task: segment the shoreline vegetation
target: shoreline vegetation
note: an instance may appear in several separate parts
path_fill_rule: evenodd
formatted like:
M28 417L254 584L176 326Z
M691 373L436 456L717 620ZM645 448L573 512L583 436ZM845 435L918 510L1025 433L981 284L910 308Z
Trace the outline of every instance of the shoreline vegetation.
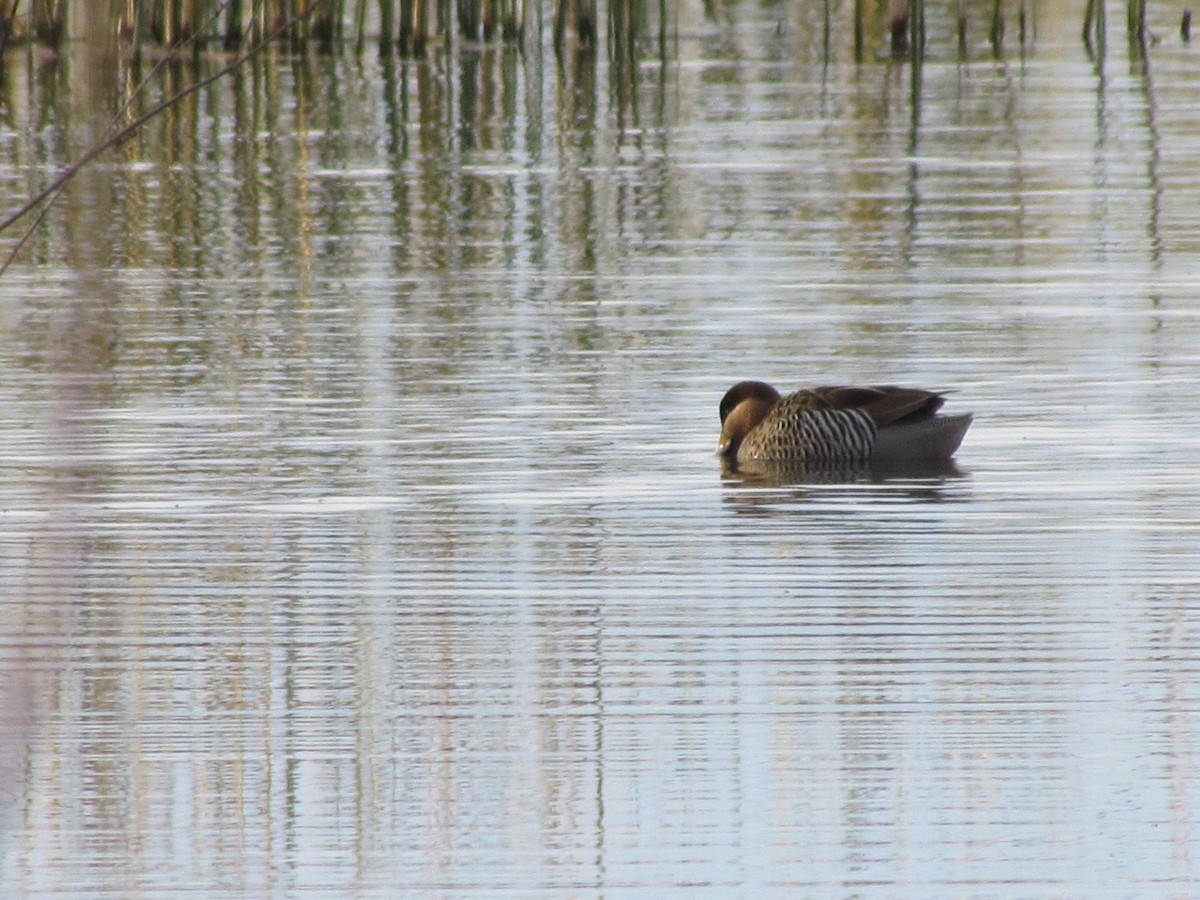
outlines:
M35 44L54 49L71 40L118 40L136 57L148 52L222 50L231 54L262 43L270 36L297 51L311 47L322 53L362 52L372 43L382 52L418 58L432 45L459 41L523 45L550 32L559 53L569 44L588 48L606 39L611 54L633 59L652 46L665 59L676 6L666 0L106 0L85 4L59 0L0 0L0 58L15 46ZM926 49L925 0L849 0L849 11L825 0L819 14L828 33L843 19L851 18L856 61L864 61L871 33L883 29L888 57L921 61ZM993 53L1001 54L1010 25L1015 23L1017 44L1023 48L1033 43L1034 0L972 0L955 0L951 12L960 57L967 55L969 18L987 19L988 42ZM1103 54L1108 29L1104 0L1081 0L1081 38L1090 55ZM1146 30L1146 0L1124 0L1128 40L1143 47L1151 40ZM1184 7L1178 29L1184 42L1190 40L1191 9ZM704 14L715 18L724 15L717 0L704 0Z
M139 113L125 108L93 145L19 208L0 217L0 235L30 215L33 220L0 263L2 277L65 184L97 157L131 139L147 122L271 47L295 53L360 54L373 44L383 56L418 60L435 48L453 45L502 45L522 50L551 36L560 68L567 65L568 52L584 60L606 51L611 65L634 70L643 59L669 60L678 24L678 7L666 0L99 0L85 4L59 0L0 0L0 62L10 53L54 52L77 43L110 47L132 64L138 94L154 81L164 66L215 53L225 55L217 70ZM861 64L872 46L871 56L909 63L914 100L919 97L922 64L926 51L925 0L848 0L843 6L824 0L817 15L828 51L834 30L845 18L852 18L854 60ZM952 17L959 59L968 57L968 22L989 19L987 42L994 56L1002 57L1008 19L1015 18L1017 42L1023 53L1034 41L1033 0L969 0L955 0L955 6L938 12ZM1107 29L1104 0L1078 0L1084 4L1081 40L1096 66L1103 64ZM1146 31L1146 0L1125 0L1127 33L1133 58L1144 58L1155 41ZM703 16L717 20L727 15L718 0L704 0ZM1190 41L1191 10L1184 7L1178 33L1184 42Z

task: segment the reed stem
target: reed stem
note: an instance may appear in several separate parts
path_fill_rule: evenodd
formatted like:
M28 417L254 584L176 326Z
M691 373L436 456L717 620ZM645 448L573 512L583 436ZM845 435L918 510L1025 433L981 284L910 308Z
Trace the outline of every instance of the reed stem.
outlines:
M854 20L853 29L854 57L856 63L862 63L864 51L864 32L865 0L854 0L853 13Z
M657 52L666 58L668 17L674 5L665 0L518 0L109 0L115 31L130 42L136 58L151 41L168 48L190 41L195 48L215 39L228 53L261 40L285 21L297 21L285 39L296 52L313 42L321 52L334 53L348 42L360 53L369 37L368 29L377 24L380 53L423 54L431 39L522 43L530 17L539 33L544 25L552 28L555 50L560 54L569 35L579 46L598 45L605 27L611 51L635 63L653 16L657 13ZM0 57L13 41L27 36L48 46L59 46L68 36L68 10L81 0L0 0ZM889 0L884 4L892 58L905 58L926 53L925 0ZM867 0L852 0L854 61L861 63L868 53L870 19L877 15ZM1082 35L1089 48L1104 41L1104 0L1087 0ZM1138 44L1146 40L1146 0L1126 0L1130 36ZM990 35L993 52L1001 53L1005 26L1003 0L993 0ZM968 55L967 0L954 0L959 57ZM1016 0L1022 48L1032 41L1033 26L1028 0ZM825 0L823 46L834 47L831 23L835 21L833 0ZM1190 40L1191 12L1185 9L1179 29L1184 41Z
M910 15L909 0L889 0L889 26L891 38L891 54L893 58L902 58L907 56L909 52L909 19Z

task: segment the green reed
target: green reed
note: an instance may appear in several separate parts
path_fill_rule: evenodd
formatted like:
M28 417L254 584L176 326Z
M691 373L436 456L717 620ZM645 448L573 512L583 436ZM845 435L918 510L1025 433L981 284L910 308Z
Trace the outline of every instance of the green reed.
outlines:
M622 49L633 46L639 36L633 32L647 21L646 8L656 0L103 0L91 4L83 15L81 7L66 0L0 0L0 52L17 42L58 47L65 39L81 37L72 28L120 35L136 54L188 45L196 49L220 49L232 53L259 43L282 23L291 23L284 41L294 49L311 46L328 53L352 46L357 53L374 40L382 51L414 56L423 54L431 44L456 41L524 43L532 24L552 26L556 48L572 40L587 47L599 43L601 17L606 14L612 40ZM661 19L667 16L667 0L656 1Z
M94 0L87 7L67 0L0 0L0 56L17 41L55 47L76 36L70 16L86 19L87 27L121 35L137 54L157 49L214 48L235 52L256 45L287 23L284 41L294 49L313 47L322 52L337 52L348 46L360 53L369 42L377 42L381 52L420 57L433 44L497 42L521 45L528 39L540 39L542 27L551 27L555 49L561 51L570 41L581 47L597 46L604 38L613 57L632 62L651 22L658 21L659 52L666 58L666 21L674 8L665 0ZM836 26L835 17L852 16L854 57L861 61L869 43L867 19L875 8L884 8L892 58L921 58L925 52L924 0L854 0L850 7L823 0L826 33ZM992 0L988 37L994 53L1000 54L1004 40L1006 5L1014 3L1020 44L1025 48L1032 33L1028 0ZM1089 51L1103 53L1106 29L1104 0L1077 0L1083 4L1083 40ZM1146 0L1125 0L1129 41L1144 48L1146 42ZM955 0L959 56L967 55L967 0ZM1180 30L1184 41L1190 39L1190 10L1185 10Z
M213 43L231 52L259 41L281 22L295 21L286 41L294 47L313 46L330 53L347 44L360 51L369 41L376 40L382 50L418 56L433 42L448 43L458 39L470 42L523 42L528 20L544 21L536 7L548 0L110 0L120 5L120 32L130 36L138 52L153 45L171 48L185 41L203 47ZM598 0L561 0L554 4L553 20L557 36L575 35L581 43L595 43ZM15 0L15 7L43 9L49 3L57 4L60 35L64 30L65 0ZM647 0L608 0L609 12L644 6Z

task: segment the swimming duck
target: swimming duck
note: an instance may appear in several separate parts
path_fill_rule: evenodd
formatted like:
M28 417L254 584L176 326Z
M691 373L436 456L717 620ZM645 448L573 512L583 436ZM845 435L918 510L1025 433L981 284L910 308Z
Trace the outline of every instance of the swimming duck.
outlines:
M846 386L806 388L782 397L774 387L759 381L741 381L726 393L719 407L722 430L717 452L732 464L760 461L810 465L898 464L949 459L958 448L973 418L971 413L949 416L936 415L944 402L942 393L895 386Z

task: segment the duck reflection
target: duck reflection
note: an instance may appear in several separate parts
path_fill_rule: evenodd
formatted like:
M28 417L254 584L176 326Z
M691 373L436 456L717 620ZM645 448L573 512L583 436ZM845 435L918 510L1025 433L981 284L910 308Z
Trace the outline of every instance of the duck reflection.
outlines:
M815 466L791 462L759 461L737 464L723 458L721 462L722 484L731 489L724 498L743 512L779 511L781 502L820 499L853 499L859 502L877 500L915 502L942 502L962 499L961 485L968 476L953 460L935 460L896 464L860 463L832 466Z

